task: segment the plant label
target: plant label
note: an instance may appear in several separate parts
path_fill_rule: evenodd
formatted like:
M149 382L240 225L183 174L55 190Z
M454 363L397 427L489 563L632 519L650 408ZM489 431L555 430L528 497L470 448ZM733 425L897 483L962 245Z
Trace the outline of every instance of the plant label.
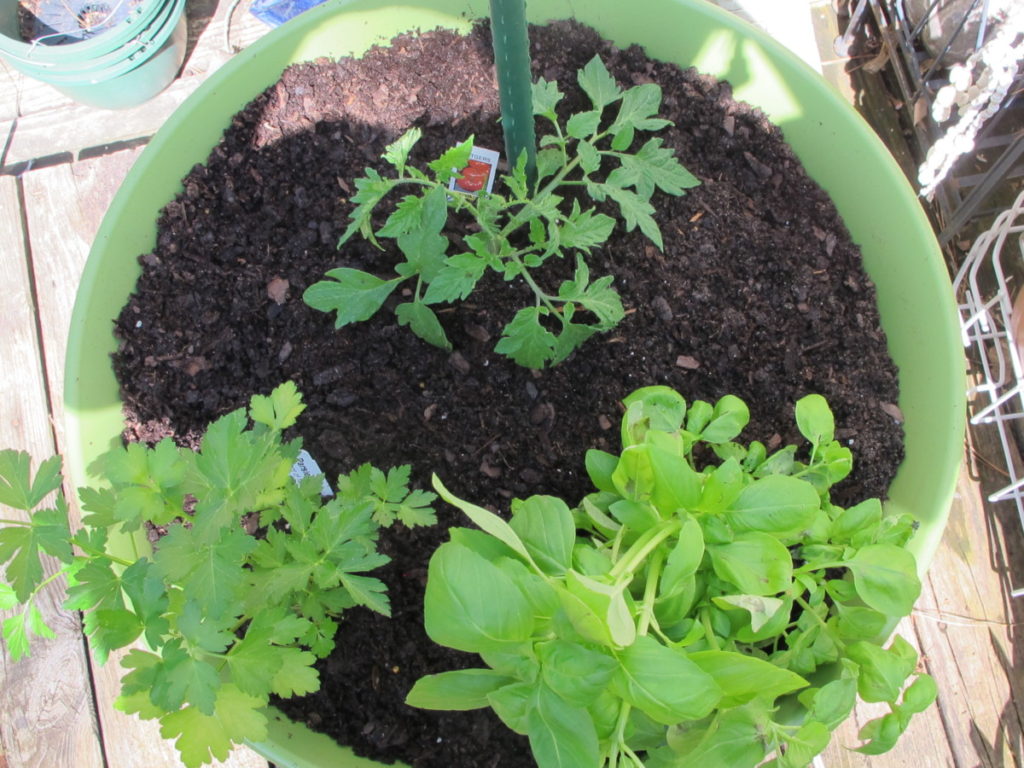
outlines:
M302 449L299 453L290 472L290 477L297 483L307 477L324 474L318 464L306 450ZM334 493L325 476L321 490L321 496L326 497L332 497Z
M460 173L460 178L453 177L449 183L449 189L469 194L478 194L485 189L489 195L492 191L500 156L498 152L488 149L474 146L471 152L469 163Z

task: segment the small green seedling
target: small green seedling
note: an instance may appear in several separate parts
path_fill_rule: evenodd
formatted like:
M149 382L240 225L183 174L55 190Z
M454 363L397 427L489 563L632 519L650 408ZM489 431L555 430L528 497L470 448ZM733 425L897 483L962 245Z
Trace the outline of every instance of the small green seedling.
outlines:
M749 419L746 405L734 396L690 405L669 387L649 387L626 398L620 455L588 451L585 464L596 489L572 509L558 497L540 496L513 502L510 521L451 495L435 477L440 496L461 509L478 528L455 528L430 561L425 600L425 629L436 643L480 655L484 667L445 672L420 679L408 694L408 704L429 709L465 710L490 706L512 730L528 736L539 768L735 768L807 766L827 745L832 731L849 716L857 699L888 704L889 713L862 727L860 752L876 755L891 748L914 714L931 705L937 691L931 676L915 673L918 653L898 635L887 647L882 639L897 617L908 614L920 590L914 558L904 547L915 526L908 515L885 516L876 498L845 510L830 503L829 488L852 470L850 451L835 442L833 417L824 399L812 394L796 403L796 420L811 449L802 454L792 445L769 455L764 444L734 442ZM788 718L784 702L802 704L803 720Z
M539 368L562 361L593 334L614 327L625 314L610 275L592 280L584 255L605 242L617 224L614 219L579 201L614 202L629 232L637 228L659 248L664 247L650 200L656 188L675 196L698 183L659 138L651 138L631 152L638 131L658 131L671 123L656 116L661 104L661 88L653 83L622 90L596 56L577 76L593 108L561 121L556 110L563 95L555 84L542 79L533 85L533 111L552 125L553 132L542 137L536 159L537 187L527 183L525 152L503 180L506 194L450 194L447 184L468 165L473 137L429 162L429 174L408 164L410 151L422 134L414 127L389 147L384 156L398 174L387 179L371 168L356 181L355 210L338 247L358 232L376 245L379 238L393 238L402 257L392 277L383 278L355 268L338 267L307 289L303 299L314 309L336 313L336 327L370 319L401 284L412 282L411 297L394 308L398 321L431 344L450 350L451 344L433 306L466 299L489 269L509 281L521 279L534 295L534 304L518 311L504 329L495 349L523 366ZM571 253L575 256L574 278L547 287L543 267L552 256L562 258ZM443 232L451 214L471 215L477 230L454 244ZM403 196L381 227L374 229L373 214L380 202L399 187L416 190Z
M0 564L6 564L5 580L0 582L0 609L19 611L3 621L3 638L14 661L28 653L30 636L54 637L36 602L47 585L66 576L68 583L65 609L85 611L84 628L96 657L104 663L110 652L144 639L147 650L135 647L120 662L128 669L116 707L145 719L159 719L162 736L174 740L186 767L224 759L234 744L267 738L265 708L271 695L287 697L318 691L320 681L313 663L333 650L338 615L356 604L390 616L385 583L368 574L389 560L375 549L379 528L398 520L409 526L433 524L432 493L408 489L409 466L383 472L367 465L339 478L337 495L321 498L322 475L295 482L289 477L302 441L282 442L282 435L306 406L290 381L265 396L253 396L249 409L232 412L210 425L197 451L179 448L167 438L151 448L136 443L110 451L98 461L108 487L80 489L84 525L72 534L61 488L60 458L45 460L32 478L28 453L0 450L0 505L31 513L27 520L0 519ZM138 532L148 522L168 529L151 554L111 555L110 539ZM61 567L48 577L44 572L41 553L55 557ZM243 530L244 519L266 531L258 538ZM55 505L43 507L46 498L57 490Z

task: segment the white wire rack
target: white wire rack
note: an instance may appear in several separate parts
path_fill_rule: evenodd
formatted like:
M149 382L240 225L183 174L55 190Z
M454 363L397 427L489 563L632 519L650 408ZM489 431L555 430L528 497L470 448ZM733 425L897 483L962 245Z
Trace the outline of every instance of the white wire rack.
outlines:
M954 282L954 291L959 300L962 339L965 347L973 347L981 375L981 382L969 390L968 395L976 404L970 419L972 425L993 425L997 430L1009 483L988 497L989 502L1014 502L1024 528L1024 472L1015 457L1019 454L1012 426L1013 422L1024 419L1024 366L1021 361L1024 344L1024 291L1012 285L1015 275L1024 274L1024 269L1016 268L1024 259L1024 191L1011 208L999 215L989 230L976 239ZM1024 596L1024 588L1013 590L1013 597Z

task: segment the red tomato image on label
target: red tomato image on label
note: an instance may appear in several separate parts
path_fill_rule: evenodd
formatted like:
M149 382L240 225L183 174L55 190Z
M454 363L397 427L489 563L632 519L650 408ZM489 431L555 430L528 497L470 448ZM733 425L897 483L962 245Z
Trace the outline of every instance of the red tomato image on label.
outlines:
M458 182L459 187L469 192L478 192L483 188L489 178L491 165L485 162L471 159L468 166L462 170L460 178Z

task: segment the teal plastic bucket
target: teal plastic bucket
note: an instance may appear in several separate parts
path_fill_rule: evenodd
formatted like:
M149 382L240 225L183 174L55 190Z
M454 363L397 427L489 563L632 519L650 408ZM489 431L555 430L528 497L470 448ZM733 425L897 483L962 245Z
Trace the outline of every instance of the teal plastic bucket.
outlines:
M35 79L48 83L79 103L102 108L119 109L138 105L153 97L173 81L183 61L187 43L187 27L184 14L186 0L143 0L116 26L89 39L58 45L24 42L20 36L16 0L0 0L0 55L14 68Z

